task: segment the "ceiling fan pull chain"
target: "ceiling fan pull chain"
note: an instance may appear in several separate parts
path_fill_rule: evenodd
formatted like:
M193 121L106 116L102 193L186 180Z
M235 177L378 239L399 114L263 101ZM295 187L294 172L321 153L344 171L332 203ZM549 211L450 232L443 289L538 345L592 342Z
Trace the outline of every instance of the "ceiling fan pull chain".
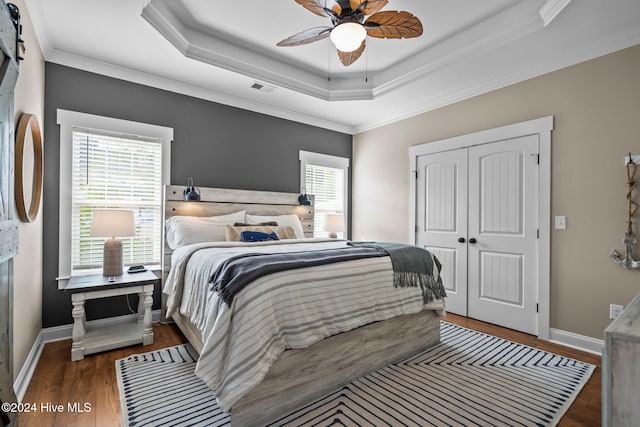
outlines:
M368 49L364 52L365 58L365 80L364 78L365 84L368 83L368 50L370 49Z
M332 48L330 44L327 44L328 48L328 81L331 81L331 58Z

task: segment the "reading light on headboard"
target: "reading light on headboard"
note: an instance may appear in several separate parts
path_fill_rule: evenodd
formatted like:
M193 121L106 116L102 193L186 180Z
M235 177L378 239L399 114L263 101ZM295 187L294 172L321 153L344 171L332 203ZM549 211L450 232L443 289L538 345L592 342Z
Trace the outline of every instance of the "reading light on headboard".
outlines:
M300 205L309 206L312 204L311 199L307 193L306 195L306 188L304 187L302 187L302 193L298 198Z
M192 177L188 178L188 182L187 186L183 192L184 200L185 201L200 201L201 197L198 189L194 186L193 179Z

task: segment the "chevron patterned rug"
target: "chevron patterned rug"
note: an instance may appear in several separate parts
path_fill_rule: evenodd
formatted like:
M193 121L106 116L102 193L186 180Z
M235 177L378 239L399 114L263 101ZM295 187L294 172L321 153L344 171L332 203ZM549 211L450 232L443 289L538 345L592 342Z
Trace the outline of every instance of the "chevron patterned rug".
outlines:
M556 425L591 375L595 366L522 345L441 321L441 343L435 347L370 374L304 407L273 424L279 426L550 426ZM116 366L124 426L169 426L174 425L229 426L229 416L220 410L211 390L194 375L196 353L188 344L116 360Z

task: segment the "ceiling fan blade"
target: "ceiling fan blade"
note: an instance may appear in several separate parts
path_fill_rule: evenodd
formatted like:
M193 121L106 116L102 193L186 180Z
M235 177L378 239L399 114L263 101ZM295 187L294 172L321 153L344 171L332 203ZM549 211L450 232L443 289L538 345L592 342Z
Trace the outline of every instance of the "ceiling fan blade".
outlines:
M329 36L332 29L331 27L315 27L301 32L291 36L277 43L277 46L297 46L306 44L314 42L325 38Z
M423 28L420 20L415 16L409 12L403 11L385 11L376 13L368 18L365 22L364 25L369 36L379 38L386 38L395 39L419 37L423 32Z
M350 6L352 10L360 14L365 15L371 15L377 12L381 9L388 4L388 0L371 0L367 1L359 0L350 0Z
M294 0L305 8L315 14L323 17L330 16L325 10L326 9L333 11L338 17L342 11L342 8L336 0Z
M359 48L354 51L350 52L344 52L338 50L338 55L341 61L344 66L348 66L355 62L362 54L365 49L365 41L364 39Z

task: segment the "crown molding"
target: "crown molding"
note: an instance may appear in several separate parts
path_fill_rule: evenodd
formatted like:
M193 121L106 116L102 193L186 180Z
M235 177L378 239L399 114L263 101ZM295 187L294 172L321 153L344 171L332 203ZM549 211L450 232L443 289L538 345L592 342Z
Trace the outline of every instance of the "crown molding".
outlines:
M622 49L635 45L640 43L640 26L606 39L596 44L591 44L581 49L556 55L551 60L544 63L536 63L535 66L523 65L520 69L487 79L478 80L472 84L443 96L437 96L384 116L353 126L326 120L270 105L166 78L148 73L119 66L58 50L53 50L46 59L51 62L168 91L182 94L268 115L349 134L356 134L377 128L480 95L513 84Z
M572 1L570 0L548 0L539 11L539 14L543 21L545 27L549 25L566 6Z
M434 97L384 116L354 126L353 130L354 134L360 133L380 127L471 98L514 84L593 59L623 49L640 44L640 26L602 40L598 43L591 43L579 49L558 53L543 63L534 61L527 63L512 71L506 72L500 75L494 75L490 78L479 79L467 86L440 96Z
M138 70L120 66L59 50L54 49L46 61L110 77L193 97L288 120L349 134L353 134L353 127L340 123L319 118L269 104L259 102L203 87L178 81Z
M150 0L145 0L141 15L147 22L176 48L180 52L184 55L189 47L190 43L184 36L185 31L185 27L179 20L170 10L165 3L153 2Z
M257 101L158 75L117 65L55 49L42 12L42 2L37 0L24 0L31 17L46 61L173 92L285 119L349 134L355 134L383 126L473 97L640 43L640 25L595 42L590 41L577 48L567 49L550 57L545 55L543 59L530 57L528 61L519 62L510 68L465 79L463 83L454 84L451 91L437 95L392 112L363 122L346 124L340 121L322 119L311 114L300 114L294 107L282 108L266 102ZM384 94L391 97L390 89L401 89L421 77L440 83L438 79L445 75L456 75L479 56L491 54L489 43L507 43L518 37L517 30L535 32L537 27L544 33L544 19L551 14L538 9L532 15L530 2L520 2L518 8L506 10L502 15L505 25L499 39L488 36L482 41L481 24L455 36L430 49L421 60L420 70L413 74L397 76L395 70L386 70L376 75L370 75L367 83L363 85L362 79L358 79L359 87L350 93L352 80L336 78L328 83L326 77L322 78L325 89L332 90L329 100L347 100L363 95L357 91L371 91L374 98ZM543 6L556 11L554 18L558 16L560 6L566 8L568 0L550 0ZM189 50L187 39L181 38L182 32L173 33L174 47ZM162 24L167 29L176 28L176 23L167 21ZM472 48L464 49L465 42L478 43ZM462 50L458 52L455 47L463 42ZM410 86L403 90L411 97ZM154 5L155 1L145 0L148 6ZM271 83L268 78L259 80ZM159 12L152 8L149 13ZM539 7L542 2L534 2ZM392 79L385 83L384 78ZM198 36L191 34L194 39Z
M331 95L327 79L309 71L259 53L259 49L251 50L187 26L179 18L162 0L151 1L143 8L141 16L186 57L272 84L324 100L331 100ZM355 92L356 99L372 99L372 94L370 90Z
M406 85L412 81L435 72L458 61L493 50L507 43L530 34L543 28L542 22L535 3L529 2L523 2L471 27L463 32L449 38L405 61L392 69L386 71L377 76L382 83L374 88L374 98Z
M51 55L54 49L53 43L51 39L47 24L47 21L40 1L34 0L24 0L27 9L32 22L33 27L45 60Z
M503 44L525 36L544 27L539 14L539 2L521 2L455 36L419 52L409 59L380 72L369 72L370 77L364 86L360 77L347 77L331 80L307 68L288 63L280 58L263 54L257 46L242 46L228 41L185 22L165 4L167 0L148 0L142 11L141 16L186 57L209 64L281 87L328 101L371 100L390 92L464 58L495 49ZM181 2L176 2L173 7L182 7Z

